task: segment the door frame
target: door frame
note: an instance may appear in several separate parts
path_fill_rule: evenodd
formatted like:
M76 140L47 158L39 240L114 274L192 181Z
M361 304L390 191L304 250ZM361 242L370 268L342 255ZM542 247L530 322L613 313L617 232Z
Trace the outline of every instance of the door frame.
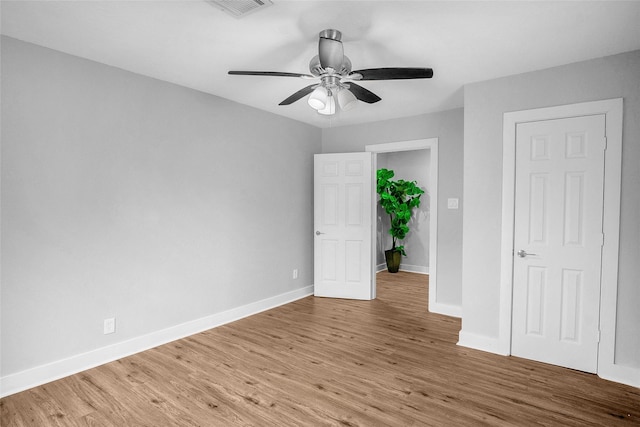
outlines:
M623 98L613 99L504 113L503 128L502 218L501 251L500 302L498 348L500 354L511 355L513 269L515 192L515 154L516 128L519 123L604 114L607 144L605 154L603 213L603 231L605 236L602 254L600 306L600 344L598 350L598 376L615 380L622 374L614 363L617 299L621 173Z
M429 294L428 309L432 312L460 317L460 312L451 313L450 308L457 309L447 305L438 305L437 300L437 248L438 186L438 138L423 139L368 145L365 146L365 151L374 153L374 183L377 166L377 154L395 152L419 150L426 149L430 149L430 215L429 226L430 230L429 243ZM373 254L373 263L377 266L376 253L374 249ZM373 284L375 290L375 274Z

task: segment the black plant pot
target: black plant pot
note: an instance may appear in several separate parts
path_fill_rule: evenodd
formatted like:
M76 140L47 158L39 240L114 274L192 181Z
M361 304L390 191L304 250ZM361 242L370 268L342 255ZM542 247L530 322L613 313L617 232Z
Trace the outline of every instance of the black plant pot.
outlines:
M400 251L394 250L385 250L385 257L388 271L391 273L397 273L399 270L402 254Z

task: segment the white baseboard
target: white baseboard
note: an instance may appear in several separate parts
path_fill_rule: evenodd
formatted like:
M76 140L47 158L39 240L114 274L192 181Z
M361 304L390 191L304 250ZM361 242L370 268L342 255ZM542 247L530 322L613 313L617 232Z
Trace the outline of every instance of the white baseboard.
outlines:
M154 332L125 341L36 367L0 378L0 398L99 366L106 363L143 351L213 328L283 305L313 294L313 285L303 288L288 292L256 302Z
M640 388L640 369L616 364L605 366L599 364L597 375L604 379L631 386L638 388Z
M601 366L603 365L599 365L597 375L604 379L635 387L640 388L640 369L616 364ZM502 350L498 339L496 338L460 331L457 345L506 356L510 355Z
M462 310L461 306L430 302L428 308L430 313L435 313L449 316L458 318L462 318Z
M422 274L429 274L429 267L411 265L407 265L401 264L400 267L400 271L410 272ZM376 272L379 272L387 270L386 262L381 264L376 265Z
M422 274L429 274L429 267L422 266L408 265L402 265L401 263L400 270L401 271L410 272Z
M508 353L504 353L501 349L500 343L498 338L490 337L487 336L460 331L457 345L501 355L508 355Z

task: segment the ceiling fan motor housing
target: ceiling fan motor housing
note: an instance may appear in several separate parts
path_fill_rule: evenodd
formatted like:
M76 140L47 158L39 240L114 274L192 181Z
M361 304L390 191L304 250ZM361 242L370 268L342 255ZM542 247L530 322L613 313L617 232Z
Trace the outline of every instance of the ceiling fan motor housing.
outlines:
M311 60L309 64L309 69L312 75L319 77L326 75L335 75L346 76L350 73L352 69L352 65L350 59L344 54L343 59L340 69L336 70L329 70L325 69L321 66L319 56L315 55Z
M320 54L313 57L310 62L309 67L310 71L314 76L319 77L330 75L334 75L347 76L351 71L352 67L351 62L348 57L344 55L341 38L342 34L339 30L331 29L325 29L319 33L319 50Z

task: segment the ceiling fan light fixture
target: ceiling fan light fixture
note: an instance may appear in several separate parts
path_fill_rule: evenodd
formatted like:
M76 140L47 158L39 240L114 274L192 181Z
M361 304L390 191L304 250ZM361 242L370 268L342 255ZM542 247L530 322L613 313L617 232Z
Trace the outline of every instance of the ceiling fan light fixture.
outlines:
M313 108L317 110L322 110L326 108L327 103L329 96L328 90L323 86L318 86L311 94L308 100L308 104Z
M330 95L329 95L327 99L327 100L325 108L318 110L318 113L324 115L332 115L336 113L336 101L334 96Z
M342 88L337 94L337 98L340 108L344 111L348 111L354 108L358 105L358 100L352 92L346 88Z

